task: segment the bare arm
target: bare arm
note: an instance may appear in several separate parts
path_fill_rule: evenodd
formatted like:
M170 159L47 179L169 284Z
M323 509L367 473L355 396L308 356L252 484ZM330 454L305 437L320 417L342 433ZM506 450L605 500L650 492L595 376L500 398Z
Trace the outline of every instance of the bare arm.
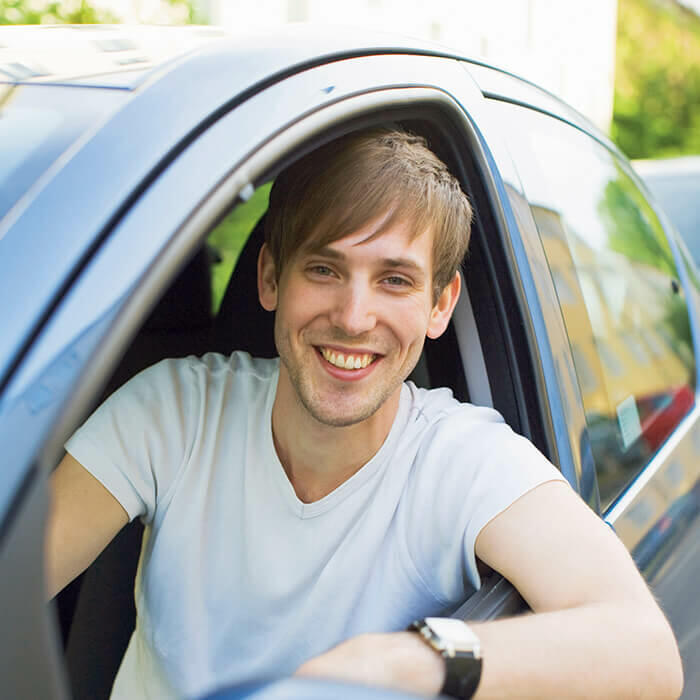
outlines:
M676 698L682 689L682 666L673 633L628 553L614 533L563 484L548 483L526 495L486 526L476 541L477 554L512 582L537 614L474 626L483 641L485 658L480 699L515 693L520 697Z
M472 625L482 641L484 662L482 677L475 699L483 700L491 698L677 698L682 688L682 666L672 631L622 543L567 486L554 482L544 484L523 496L484 528L475 543L478 556L514 584L536 614ZM434 695L442 685L445 667L435 653L409 632L357 637L308 662L298 671L303 675L329 676L402 688Z
M67 454L52 474L50 487L51 497L46 540L46 569L48 598L53 597L65 586L88 567L119 531L128 521L128 515L116 498L72 456Z

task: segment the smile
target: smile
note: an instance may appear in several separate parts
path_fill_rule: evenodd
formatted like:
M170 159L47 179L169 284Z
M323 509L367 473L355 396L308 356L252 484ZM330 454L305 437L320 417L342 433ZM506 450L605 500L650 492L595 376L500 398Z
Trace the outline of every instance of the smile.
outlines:
M331 364L339 368L349 370L358 370L366 367L376 359L377 354L356 354L344 353L320 346L319 350L324 359Z

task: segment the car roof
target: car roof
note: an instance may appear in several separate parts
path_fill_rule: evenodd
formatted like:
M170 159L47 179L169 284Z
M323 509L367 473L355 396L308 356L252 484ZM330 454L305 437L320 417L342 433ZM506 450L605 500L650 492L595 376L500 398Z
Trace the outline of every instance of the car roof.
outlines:
M225 31L211 27L170 27L103 25L24 25L3 27L0 31L0 82L18 84L62 84L129 89L135 88L151 75L191 51L224 37Z
M303 49L304 57L367 55L373 53L428 53L461 57L455 51L433 43L389 33L360 28L314 25L291 25L274 32L237 34L218 27L202 26L63 25L24 26L4 27L0 28L0 82L19 84L54 84L125 89L133 90L161 74L187 55L206 52L207 48L219 42L217 54L247 53L252 50L273 51L280 54L283 62L289 64L302 58L298 49Z
M237 102L286 76L314 66L352 57L391 54L418 54L470 60L445 46L358 27L288 26L273 33L234 35L212 27L141 27L99 25L88 27L0 27L0 89L4 82L10 90L48 94L57 91L89 91L93 98L124 97L111 105L106 116L0 220L0 297L17 299L16 309L4 322L0 340L0 389L32 336L86 256L109 229L113 215L152 175L154 167L167 155L179 152L208 124ZM558 111L569 120L591 130L586 120L550 94L506 72L475 62L475 79L486 95L511 95L512 102L542 102L544 111ZM108 162L111 178L94 177L96 163ZM51 227L46 225L47 211L52 213ZM154 113L168 118L154 119Z

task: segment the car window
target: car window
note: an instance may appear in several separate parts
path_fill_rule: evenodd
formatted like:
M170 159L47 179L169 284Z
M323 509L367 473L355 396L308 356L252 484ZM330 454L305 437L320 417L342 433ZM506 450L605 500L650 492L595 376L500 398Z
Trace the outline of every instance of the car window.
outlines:
M688 313L671 249L659 221L621 161L605 147L577 129L538 112L503 103L494 103L494 108L508 124L508 142L542 240L570 340L594 456L602 508L606 509L650 460L694 403L695 368Z

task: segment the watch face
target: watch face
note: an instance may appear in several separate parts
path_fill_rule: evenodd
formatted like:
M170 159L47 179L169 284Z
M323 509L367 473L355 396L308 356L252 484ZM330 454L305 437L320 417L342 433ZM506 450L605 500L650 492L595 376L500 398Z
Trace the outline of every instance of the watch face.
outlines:
M447 618L427 617L424 621L438 637L449 646L454 648L454 651L463 652L472 652L476 656L480 656L480 642L475 633L471 630L467 624L460 620L456 619Z

